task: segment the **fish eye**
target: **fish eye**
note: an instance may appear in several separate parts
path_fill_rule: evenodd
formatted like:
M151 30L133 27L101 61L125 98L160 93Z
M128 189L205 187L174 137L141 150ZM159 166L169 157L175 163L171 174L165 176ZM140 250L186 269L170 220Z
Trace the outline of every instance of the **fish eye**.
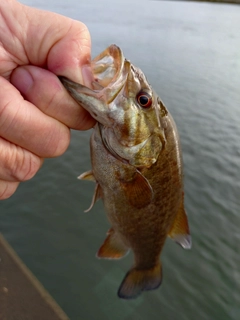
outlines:
M136 98L139 105L143 108L147 108L151 107L152 103L152 98L150 94L146 92L142 91L141 91L137 94Z

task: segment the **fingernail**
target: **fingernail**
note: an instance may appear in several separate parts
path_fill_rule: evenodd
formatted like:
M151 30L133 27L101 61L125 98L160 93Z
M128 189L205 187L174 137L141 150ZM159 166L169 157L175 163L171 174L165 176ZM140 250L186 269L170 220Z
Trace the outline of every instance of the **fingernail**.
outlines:
M32 86L33 82L33 79L30 73L23 67L20 67L16 69L12 75L11 79L11 83L23 94L26 94Z
M81 69L82 73L83 83L84 85L90 88L92 87L92 83L94 80L94 79L91 67L90 65L83 65Z

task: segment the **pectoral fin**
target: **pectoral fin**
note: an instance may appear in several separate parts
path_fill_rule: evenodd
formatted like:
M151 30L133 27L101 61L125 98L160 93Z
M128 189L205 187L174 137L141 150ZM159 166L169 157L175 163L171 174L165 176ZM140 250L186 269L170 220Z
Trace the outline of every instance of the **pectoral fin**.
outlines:
M83 212L89 212L92 208L97 200L100 198L101 198L102 193L101 192L101 188L99 184L97 182L96 185L93 196L92 201L90 207L86 210Z
M169 237L171 238L181 246L185 249L190 249L192 244L189 228L187 216L184 207L183 199L182 202L180 206L176 217L174 221L173 225L168 234Z
M153 191L151 186L147 179L146 179L137 169L135 174L134 174L132 179L127 181L123 180L120 181L121 185L130 204L138 209L146 206L151 203L151 202L153 198Z
M110 259L119 259L123 257L128 253L129 249L122 241L117 233L111 228L107 233L107 237L97 253L97 257L99 258Z

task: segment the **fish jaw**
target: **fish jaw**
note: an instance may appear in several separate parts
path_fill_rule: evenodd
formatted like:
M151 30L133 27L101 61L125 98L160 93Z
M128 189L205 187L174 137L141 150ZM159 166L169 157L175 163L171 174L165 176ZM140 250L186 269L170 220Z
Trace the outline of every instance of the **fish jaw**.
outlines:
M108 126L109 124L107 120L108 109L106 104L101 100L99 99L98 92L90 89L78 83L72 81L64 77L59 77L60 80L64 86L73 98L85 109L90 113L92 117L105 126Z
M91 89L85 86L70 80L60 75L59 79L70 94L81 106L89 112L94 119L105 126L111 126L112 122L110 114L111 112L111 108L110 104L122 88L126 81L128 71L126 66L124 57L121 49L115 45L111 45L94 59L92 60L91 65L94 80L91 84Z

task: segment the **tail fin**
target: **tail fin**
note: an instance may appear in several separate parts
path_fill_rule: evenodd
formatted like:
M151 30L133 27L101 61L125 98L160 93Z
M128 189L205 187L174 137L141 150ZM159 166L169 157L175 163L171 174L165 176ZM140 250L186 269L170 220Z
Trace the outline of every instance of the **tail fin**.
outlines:
M157 289L161 284L162 280L162 270L161 265L160 263L153 267L154 268L141 270L134 268L128 272L122 282L118 291L118 295L120 298L127 299L133 299L137 297L142 291L151 290Z

